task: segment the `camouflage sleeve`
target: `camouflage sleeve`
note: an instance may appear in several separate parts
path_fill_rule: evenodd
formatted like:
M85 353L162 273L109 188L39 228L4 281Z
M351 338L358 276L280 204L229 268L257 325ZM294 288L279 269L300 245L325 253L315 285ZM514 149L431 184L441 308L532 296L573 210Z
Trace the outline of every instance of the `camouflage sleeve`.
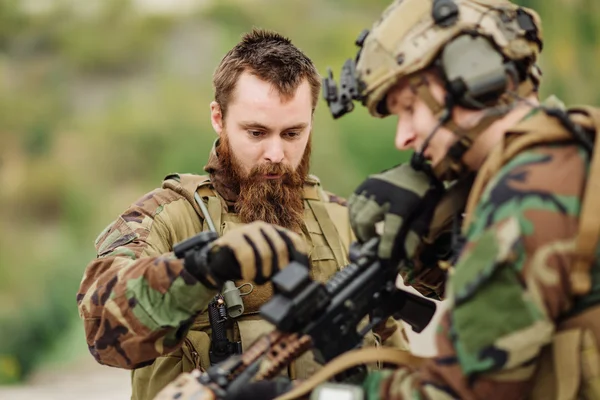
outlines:
M181 261L175 258L171 252L173 244L186 238L179 236L184 232L193 233L193 220L199 230L200 223L191 205L182 197L171 190L158 189L143 197L120 216L102 232L96 241L97 258L87 266L77 297L79 313L83 321L89 350L99 363L130 369L148 365L158 356L171 352L179 346L196 314L204 308L214 293L206 288L185 270Z
M438 355L419 369L402 368L395 371L378 371L371 374L364 384L369 399L421 399L484 398L488 400L526 397L538 365L541 349L551 342L557 319L571 307L572 299L567 282L572 263L580 209L580 198L584 188L587 161L584 155L573 146L558 147L546 146L522 153L509 162L489 184L475 211L473 221L467 233L467 244L447 284L449 306L436 332Z

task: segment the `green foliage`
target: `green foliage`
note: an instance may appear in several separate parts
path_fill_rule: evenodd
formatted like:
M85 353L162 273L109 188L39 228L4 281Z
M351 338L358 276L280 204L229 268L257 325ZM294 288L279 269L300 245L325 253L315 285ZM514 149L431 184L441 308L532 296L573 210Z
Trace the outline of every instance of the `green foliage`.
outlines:
M340 126L346 137L344 141L344 149L348 159L355 160L360 160L357 166L362 174L366 175L381 171L381 170L408 160L410 156L410 152L400 152L393 146L396 120L392 118L387 118L382 120L369 118L368 114L365 109L360 109L345 117L340 120Z
M215 137L209 121L208 105L212 97L211 74L223 55L237 42L242 34L255 26L278 31L289 37L312 58L323 76L330 65L337 77L345 59L356 56L355 38L365 28L369 28L390 0L304 0L211 1L191 15L141 14L132 2L122 0L92 1L57 0L42 11L26 11L21 0L0 1L0 176L0 341L0 375L5 381L22 379L72 326L78 326L75 294L86 263L94 257L93 239L117 214L146 192L160 185L162 178L170 172L201 172ZM543 20L545 45L540 64L544 72L542 95L557 94L568 103L599 103L600 59L596 38L600 37L600 2L593 0L522 0L518 3L537 9ZM327 189L347 197L365 176L408 159L409 155L394 150L395 119L373 120L358 103L354 112L334 122L322 100L315 117L312 168Z
M82 71L96 73L106 73L133 72L145 62L150 61L150 57L159 47L161 43L159 39L170 26L169 19L161 17L139 18L128 1L109 0L91 5L78 7L71 2L64 0L54 1L46 12L38 13L27 12L14 0L9 0L0 5L0 48L15 57L30 59L45 53L54 56L67 68L76 68Z
M90 20L82 21L74 18L73 23L62 25L57 37L59 48L63 50L62 55L67 63L72 64L87 72L96 73L121 73L126 72L135 73L146 63L152 61L152 57L161 44L161 39L165 31L169 26L169 21L155 18L142 19L136 18L129 9L128 2L113 0L101 13Z
M22 12L20 12L18 5L18 0L6 0L1 2L0 3L0 49L4 50L7 48L11 38L19 29L19 27L23 25L25 21L25 17Z
M37 289L43 292L38 301L31 300L23 302L18 309L10 313L6 312L0 313L0 377L0 384L13 383L18 381L27 376L44 357L44 350L49 349L62 337L76 316L76 312L73 308L74 293L64 288L75 288L80 279L77 265L70 265L70 267L55 271L53 276L48 280L46 284L36 283ZM44 267L46 263L37 267ZM76 260L71 259L69 264Z

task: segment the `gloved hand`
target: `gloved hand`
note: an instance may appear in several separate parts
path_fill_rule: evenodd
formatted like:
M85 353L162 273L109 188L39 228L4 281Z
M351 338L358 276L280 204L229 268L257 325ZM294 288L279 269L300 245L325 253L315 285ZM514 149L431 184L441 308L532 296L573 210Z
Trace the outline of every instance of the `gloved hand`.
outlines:
M220 290L224 283L229 280L239 280L252 281L260 285L267 281L280 270L284 268L293 260L297 261L304 265L308 266L309 262L304 242L298 234L278 226L268 224L261 221L256 221L229 232L212 242L207 249L194 250L186 253L184 261L185 268L207 286Z
M225 398L225 400L244 400L248 399L259 400L271 400L289 391L293 388L293 384L288 378L280 377L269 381L259 381L246 384L241 387L241 389L234 393L228 394Z
M383 221L383 228L378 249L378 256L385 261L390 261L394 266L403 259L412 257L421 241L422 236L427 233L434 210L444 191L443 186L439 183L435 182L424 172L413 169L409 162L371 176L362 183L351 196L348 203L351 226L358 240L364 243L373 237L377 236L376 225Z

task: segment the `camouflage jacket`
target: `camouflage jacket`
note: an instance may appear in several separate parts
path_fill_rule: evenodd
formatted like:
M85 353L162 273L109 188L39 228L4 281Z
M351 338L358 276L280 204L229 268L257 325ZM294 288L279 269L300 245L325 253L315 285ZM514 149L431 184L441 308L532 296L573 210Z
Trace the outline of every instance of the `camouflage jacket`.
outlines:
M597 261L592 268L592 291L583 297L576 298L571 294L568 279L573 263L574 244L578 229L578 219L589 166L589 156L576 145L568 144L537 145L520 153L503 166L485 187L466 232L467 243L447 282L448 307L436 332L437 356L429 360L420 368L404 367L396 370L374 371L363 384L369 399L451 399L455 398L491 400L525 398L530 392L543 351L553 341L557 326L570 316L576 316L583 310L594 310L600 299L600 266ZM600 338L600 323L590 329L597 343Z
M173 245L202 230L202 222L188 199L176 191L163 187L150 192L133 204L103 231L96 240L97 258L87 266L77 297L80 316L83 320L89 350L99 363L129 369L133 369L151 364L158 357L178 349L195 319L216 293L204 286L186 271L181 260L175 258L172 253ZM322 190L315 179L320 193L341 209L339 214L345 216L343 200ZM352 234L348 225L348 238Z

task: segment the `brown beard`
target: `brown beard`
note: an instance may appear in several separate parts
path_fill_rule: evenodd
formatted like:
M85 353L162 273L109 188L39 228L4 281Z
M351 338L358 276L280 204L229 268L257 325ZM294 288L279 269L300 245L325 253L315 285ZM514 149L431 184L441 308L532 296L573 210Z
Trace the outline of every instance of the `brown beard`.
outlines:
M279 163L264 163L254 166L248 175L246 175L231 149L226 132L222 132L221 138L217 150L224 177L230 187L239 194L235 206L235 210L239 215L242 222L247 223L259 220L278 225L294 231L300 233L303 225L304 216L303 185L309 170L311 147L311 139L309 139L301 161L298 167L294 170L291 166ZM281 175L279 179L264 179L267 174Z

